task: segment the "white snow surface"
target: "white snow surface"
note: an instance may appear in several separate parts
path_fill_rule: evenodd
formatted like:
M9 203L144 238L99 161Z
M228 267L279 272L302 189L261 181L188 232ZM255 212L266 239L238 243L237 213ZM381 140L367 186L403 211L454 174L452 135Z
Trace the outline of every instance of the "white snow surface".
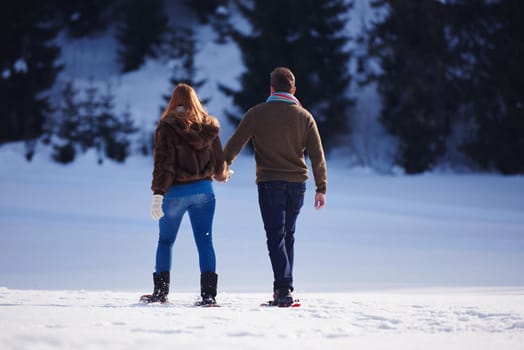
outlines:
M189 349L372 349L476 349L521 349L524 342L524 289L420 290L356 293L301 293L303 306L291 309L262 307L258 305L268 295L257 293L224 293L220 294L221 308L200 308L191 306L196 299L195 293L175 293L168 305L138 305L136 293L108 291L102 292L79 290L58 291L36 290L14 290L0 287L0 346L3 350L20 349L133 349L156 348Z
M330 159L328 163L328 184L327 207L319 211L313 210L314 184L309 180L304 206L297 223L296 240L295 283L298 290L307 292L402 287L524 286L524 176L429 174L418 176L383 176L345 167L341 159ZM0 154L0 209L0 286L28 289L149 289L158 233L158 224L150 218L152 162L150 158L133 156L123 166L106 161L102 166L96 166L96 157L92 153L67 166L51 163L41 151L30 164L23 159L21 145L4 145ZM228 184L215 183L217 203L213 233L222 290L260 292L271 288L272 274L266 249L265 234L259 212L253 157L243 154L233 164L234 175ZM174 249L173 272L175 291L195 291L198 286L198 261L188 218L184 217Z
M284 348L292 349L523 349L524 340L524 191L524 178L476 174L428 174L420 176L382 176L366 171L346 168L342 160L328 160L329 180L327 207L317 212L313 208L313 184L309 181L305 204L296 228L295 295L303 305L296 309L263 308L258 305L271 297L272 276L257 202L253 158L243 154L234 164L235 174L228 184L216 184L217 208L213 233L217 257L220 308L197 308L190 306L198 299L199 277L197 256L187 216L183 221L174 249L170 305L138 305L138 296L151 291L158 226L150 217L151 159L131 157L124 166L107 162L98 167L93 153L66 167L49 162L46 154L38 153L31 164L22 159L22 145L4 145L0 157L0 209L0 349L139 349L157 347L177 348L252 349Z

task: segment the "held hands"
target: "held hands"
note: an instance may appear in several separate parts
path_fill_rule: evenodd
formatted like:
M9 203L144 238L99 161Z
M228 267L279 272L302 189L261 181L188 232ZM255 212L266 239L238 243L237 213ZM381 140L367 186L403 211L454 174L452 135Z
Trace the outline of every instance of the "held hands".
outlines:
M326 196L324 193L317 192L315 196L315 201L314 206L317 211L325 206Z
M225 182L229 181L229 180L234 172L232 169L228 168L227 173L226 179Z
M151 215L154 220L157 220L164 216L164 213L162 209L163 195L158 194L154 194L152 200Z
M228 167L226 171L220 176L216 176L216 174L213 178L217 181L222 182L228 182L234 172L233 170L232 170Z

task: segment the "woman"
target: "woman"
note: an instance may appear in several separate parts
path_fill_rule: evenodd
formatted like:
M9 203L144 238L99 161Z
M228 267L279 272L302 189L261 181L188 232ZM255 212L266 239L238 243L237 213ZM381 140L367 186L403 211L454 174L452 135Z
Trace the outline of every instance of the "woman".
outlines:
M228 181L229 171L224 161L219 134L219 124L217 119L207 114L193 88L186 84L178 84L174 90L167 107L161 117L155 132L154 149L154 165L152 185L153 199L151 214L154 219L159 219L159 237L156 254L156 264L153 276L154 290L152 294L142 296L141 301L147 303L157 302L166 303L169 290L173 246L184 214L188 212L198 252L201 275L200 281L202 301L197 304L204 305L214 305L217 292L217 275L215 271L215 256L212 238L212 225L215 208L215 198L212 183L213 178L219 181Z

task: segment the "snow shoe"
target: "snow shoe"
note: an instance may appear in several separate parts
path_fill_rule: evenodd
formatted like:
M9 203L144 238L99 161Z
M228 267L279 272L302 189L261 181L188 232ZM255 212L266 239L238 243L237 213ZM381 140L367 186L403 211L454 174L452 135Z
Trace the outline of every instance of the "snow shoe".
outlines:
M195 306L208 307L219 307L220 305L216 302L215 298L210 296L205 296L207 297L203 297L201 301L197 301L195 304Z
M300 306L299 300L292 297L290 288L278 288L273 295L273 300L271 300L266 303L261 304L261 306L287 307L296 307Z

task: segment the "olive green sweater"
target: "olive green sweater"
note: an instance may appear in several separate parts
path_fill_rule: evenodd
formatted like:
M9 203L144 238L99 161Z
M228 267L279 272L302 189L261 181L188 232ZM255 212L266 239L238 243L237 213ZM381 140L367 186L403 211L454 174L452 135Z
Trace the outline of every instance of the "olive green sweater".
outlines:
M252 138L255 154L257 183L276 180L292 182L305 182L308 178L308 169L305 159L305 151L310 157L317 192L326 193L327 187L327 178L326 163L322 145L316 122L310 113L303 107L285 102L275 101L259 104L248 110L234 133L227 143L224 149L224 156L227 163L231 164L248 141Z

